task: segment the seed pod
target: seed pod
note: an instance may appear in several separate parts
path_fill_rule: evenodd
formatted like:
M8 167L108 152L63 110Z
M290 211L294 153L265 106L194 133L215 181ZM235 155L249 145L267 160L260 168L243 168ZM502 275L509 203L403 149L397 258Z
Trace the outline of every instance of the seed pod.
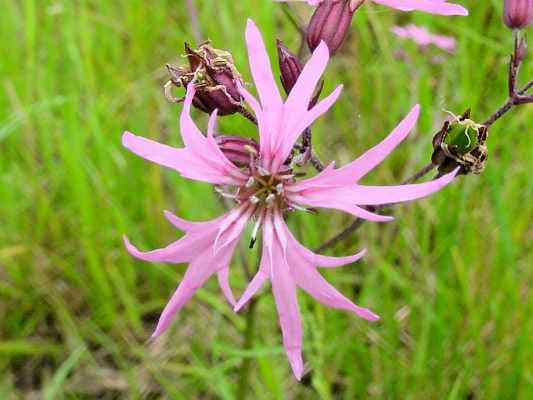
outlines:
M252 139L239 136L229 135L219 135L214 137L217 144L227 158L233 163L238 166L244 166L249 164L251 158L259 154L259 147L256 141Z
M488 151L485 144L487 136L487 127L476 123L470 119L470 110L467 110L462 116L458 117L454 116L454 120L445 122L442 129L437 133L433 139L433 143L434 151L432 157L433 164L437 165L440 173L447 173L452 171L461 165L460 174L470 174L468 173L480 174L484 169L487 158Z
M168 99L173 102L181 102L184 98L175 98L169 93L172 86L186 88L190 82L195 82L196 93L192 103L195 107L207 113L211 113L218 108L218 115L228 115L239 111L242 106L242 99L237 88L237 83L242 80L234 65L232 55L228 52L212 48L208 42L203 44L196 50L191 49L189 45L185 43L185 50L189 65L185 66L166 64L170 75L170 79L165 86L165 93Z
M533 0L504 0L504 9L503 18L504 22L509 28L514 29L521 29L529 25L533 20Z
M310 21L307 31L307 44L312 52L319 45L322 40L328 46L331 56L340 48L347 36L353 15L359 6L361 6L364 0L327 0L320 3L316 9Z

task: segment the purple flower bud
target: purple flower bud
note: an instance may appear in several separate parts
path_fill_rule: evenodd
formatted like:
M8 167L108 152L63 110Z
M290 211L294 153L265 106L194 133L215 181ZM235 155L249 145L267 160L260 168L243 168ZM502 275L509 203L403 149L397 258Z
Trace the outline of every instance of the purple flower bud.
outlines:
M503 16L504 22L509 28L514 29L521 29L527 26L532 22L533 18L533 0L504 0L504 12Z
M285 89L286 95L290 93L302 71L303 67L301 63L298 58L292 53L289 50L283 43L279 38L277 41L278 58L281 75L280 79L283 87Z
M219 135L214 137L217 144L227 158L234 164L238 166L244 166L249 164L251 158L259 154L259 147L256 141L250 138L231 135Z
M228 115L237 112L241 107L242 99L237 88L237 83L242 80L234 65L231 53L213 48L208 43L204 43L196 50L191 49L188 44L185 44L185 50L189 65L185 66L166 65L170 75L170 79L165 86L165 92L168 99L174 102L182 102L183 98L174 98L170 93L170 86L187 87L189 83L195 82L196 94L193 100L193 106L207 113L211 113L217 108L219 115Z
M327 45L331 54L334 54L341 46L347 36L351 23L352 18L354 13L365 0L325 0L318 5L310 21L307 31L307 43L312 52L323 40Z
M291 52L283 43L279 38L277 41L278 58L281 75L280 78L282 85L287 95L290 93L302 71L303 67L298 57ZM323 81L321 81L310 103L310 107L313 107L317 102L323 87Z

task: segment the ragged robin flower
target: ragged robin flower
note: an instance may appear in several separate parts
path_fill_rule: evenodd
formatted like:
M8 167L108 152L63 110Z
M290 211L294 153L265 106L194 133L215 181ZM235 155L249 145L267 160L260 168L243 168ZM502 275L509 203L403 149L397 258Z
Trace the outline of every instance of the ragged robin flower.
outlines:
M292 211L307 211L307 207L336 209L372 221L391 221L391 217L370 212L362 206L398 203L421 198L439 190L454 179L455 171L440 178L426 183L395 186L367 186L356 183L375 167L406 137L418 118L419 106L415 106L386 139L346 166L337 169L332 162L321 174L300 181L287 161L300 134L334 104L342 90L341 86L309 109L309 104L316 86L329 60L328 48L324 43L320 44L304 67L287 99L283 101L275 81L263 40L255 24L249 19L245 33L251 72L259 97L259 101L240 84L239 91L258 117L259 148L250 148L248 162L238 166L231 162L219 146L215 134L217 112L212 112L205 136L190 117L191 105L196 93L194 83L189 83L180 119L180 125L184 148L175 148L126 132L122 139L124 146L143 158L175 170L184 177L213 184L223 196L233 201L234 208L214 220L202 222L189 222L165 211L167 220L185 233L183 237L163 248L146 252L140 251L125 238L126 247L133 256L151 262L185 263L189 265L181 282L160 316L152 337L160 336L169 326L176 314L191 297L212 275L216 275L223 293L236 311L240 310L266 281L270 279L280 322L285 350L296 378L300 379L304 372L302 356L302 329L296 291L298 287L327 306L350 311L367 320L378 320L378 316L368 309L357 306L328 283L319 272L318 267L332 268L354 262L365 254L365 250L348 257L332 257L319 255L306 248L293 236L285 222L285 216ZM235 299L229 284L229 268L235 248L248 223L253 225L250 241L255 242L262 231L262 254L257 272L239 300Z

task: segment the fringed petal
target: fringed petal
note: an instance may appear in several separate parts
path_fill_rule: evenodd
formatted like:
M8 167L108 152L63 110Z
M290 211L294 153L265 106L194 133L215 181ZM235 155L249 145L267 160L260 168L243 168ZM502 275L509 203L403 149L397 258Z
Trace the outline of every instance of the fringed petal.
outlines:
M450 16L456 15L463 16L468 16L468 10L461 5L450 3L444 0L372 0L373 2L403 11L423 11L432 14Z

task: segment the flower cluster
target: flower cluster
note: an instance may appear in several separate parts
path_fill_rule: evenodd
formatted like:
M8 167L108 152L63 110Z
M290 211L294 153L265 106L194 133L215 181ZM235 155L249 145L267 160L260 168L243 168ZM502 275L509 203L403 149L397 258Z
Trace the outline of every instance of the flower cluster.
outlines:
M165 211L165 216L175 227L185 232L183 237L163 248L146 252L140 251L125 238L126 247L133 256L146 261L189 264L183 279L163 311L153 335L157 337L167 329L175 315L191 297L211 276L216 275L223 293L236 312L242 308L266 281L270 280L280 322L285 350L295 376L300 379L304 371L302 356L302 331L296 289L300 288L325 305L350 311L367 320L377 320L378 316L368 309L356 305L327 282L319 272L318 267L332 268L357 261L365 254L365 250L348 257L333 257L318 255L304 246L293 236L285 222L286 213L297 210L308 212L308 207L336 209L370 221L389 221L393 218L371 212L366 206L397 203L422 198L441 189L453 180L457 170L425 183L394 186L370 186L359 184L359 180L383 161L390 152L404 140L416 123L421 108L417 104L384 140L347 165L337 168L333 162L317 175L306 179L298 179L291 157L295 144L304 131L333 105L341 93L342 85L316 104L311 104L318 83L328 63L329 53L327 45L321 41L301 70L286 99L279 92L261 34L255 24L249 19L246 29L246 40L250 69L259 99L254 97L240 81L236 81L239 94L253 111L257 120L259 141L216 134L217 110L211 112L205 136L191 117L191 106L199 92L194 81L188 83L180 119L180 127L184 148L175 148L126 132L122 138L123 145L134 153L148 160L177 171L183 177L213 184L220 194L233 201L234 207L218 218L203 222L187 221ZM241 297L236 300L229 283L229 270L233 253L248 223L254 225L250 240L254 243L261 231L263 247L258 270Z

